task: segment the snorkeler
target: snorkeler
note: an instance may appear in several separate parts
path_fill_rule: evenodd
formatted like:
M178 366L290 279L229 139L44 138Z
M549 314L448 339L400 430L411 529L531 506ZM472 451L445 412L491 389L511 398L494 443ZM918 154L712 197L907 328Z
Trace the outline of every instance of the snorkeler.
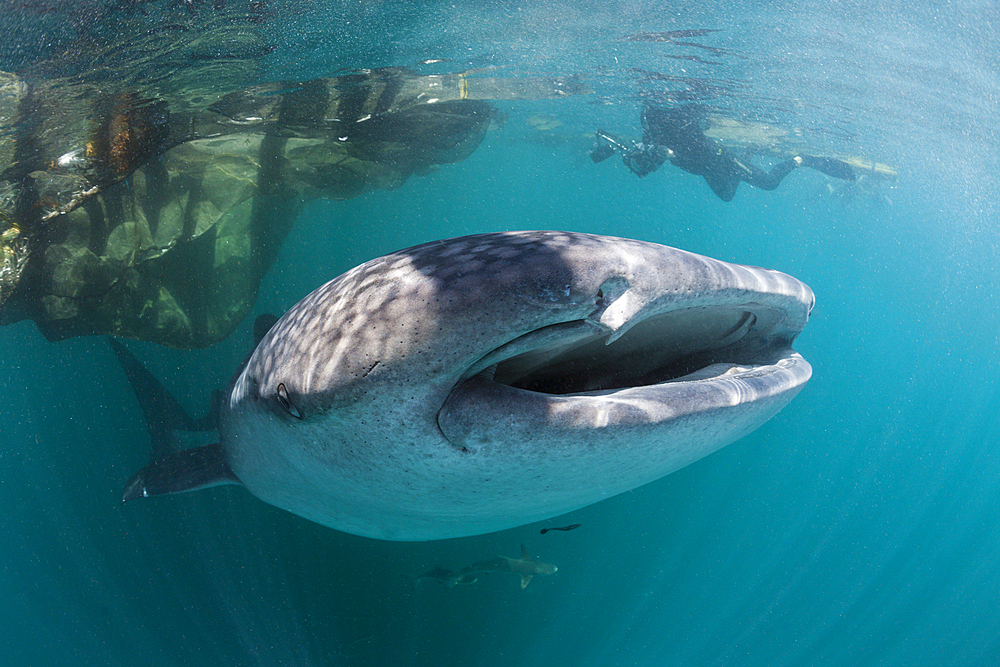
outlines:
M704 134L705 107L695 104L671 108L644 106L641 118L644 131L642 143L626 142L601 130L597 130L597 136L603 143L591 151L591 157L595 163L605 160L617 150L621 152L623 161L636 176L643 177L659 168L666 160L690 173L703 177L718 197L727 202L733 199L741 180L763 190L774 190L789 173L798 166L808 167L836 178L854 181L856 177L851 167L845 162L832 158L799 155L775 165L770 171L765 171L746 160L738 158L722 145Z

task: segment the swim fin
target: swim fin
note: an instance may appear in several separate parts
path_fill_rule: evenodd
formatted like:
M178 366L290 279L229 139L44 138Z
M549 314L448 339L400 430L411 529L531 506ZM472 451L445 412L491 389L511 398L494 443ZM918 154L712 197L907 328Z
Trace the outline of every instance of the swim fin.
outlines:
M834 158L820 157L805 155L801 155L802 160L801 165L818 171L832 177L840 179L853 181L857 179L852 167L845 162Z

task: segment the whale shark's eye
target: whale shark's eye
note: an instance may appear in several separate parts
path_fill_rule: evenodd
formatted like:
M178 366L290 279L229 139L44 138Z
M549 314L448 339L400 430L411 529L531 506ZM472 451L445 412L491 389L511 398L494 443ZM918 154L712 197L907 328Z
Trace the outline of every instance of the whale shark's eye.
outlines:
M279 383L276 393L278 401L291 415L298 419L302 419L302 415L294 406L291 402L286 388L283 383Z

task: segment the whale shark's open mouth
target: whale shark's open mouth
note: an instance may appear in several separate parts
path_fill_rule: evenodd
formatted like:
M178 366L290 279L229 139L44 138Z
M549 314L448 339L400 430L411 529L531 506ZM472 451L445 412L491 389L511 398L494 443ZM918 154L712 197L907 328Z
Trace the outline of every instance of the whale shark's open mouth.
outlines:
M476 451L519 433L526 440L542 438L551 443L586 437L611 426L631 435L648 428L669 431L667 424L710 424L709 429L744 421L751 410L759 415L757 426L790 400L812 375L810 365L789 347L796 332L787 329L785 310L760 304L724 305L669 310L634 321L614 332L593 318L543 327L518 337L490 353L471 368L453 390L438 414L438 425L448 441L466 451Z
M781 317L772 310L761 312L742 307L717 307L713 308L693 308L663 313L640 321L610 343L612 331L592 321L569 322L545 327L524 335L488 355L479 366L492 381L511 387L543 393L560 395L646 386L681 379L697 373L692 379L701 379L726 372L726 367L763 365L774 362L776 349L786 349L789 342L769 340L762 335L759 321L775 322Z

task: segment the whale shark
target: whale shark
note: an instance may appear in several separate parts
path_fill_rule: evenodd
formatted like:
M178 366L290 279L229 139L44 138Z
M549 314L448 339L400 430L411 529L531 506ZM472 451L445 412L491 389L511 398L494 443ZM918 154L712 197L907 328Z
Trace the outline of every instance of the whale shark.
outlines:
M122 501L225 484L240 484L258 499L330 528L366 537L400 541L430 540L483 534L551 518L647 484L696 461L758 428L785 406L809 380L812 367L790 347L809 319L815 296L805 283L778 271L728 263L651 242L561 231L514 231L435 241L367 261L313 291L274 323L234 375L207 424L218 427L218 443L176 451L159 446L150 463L127 482Z

